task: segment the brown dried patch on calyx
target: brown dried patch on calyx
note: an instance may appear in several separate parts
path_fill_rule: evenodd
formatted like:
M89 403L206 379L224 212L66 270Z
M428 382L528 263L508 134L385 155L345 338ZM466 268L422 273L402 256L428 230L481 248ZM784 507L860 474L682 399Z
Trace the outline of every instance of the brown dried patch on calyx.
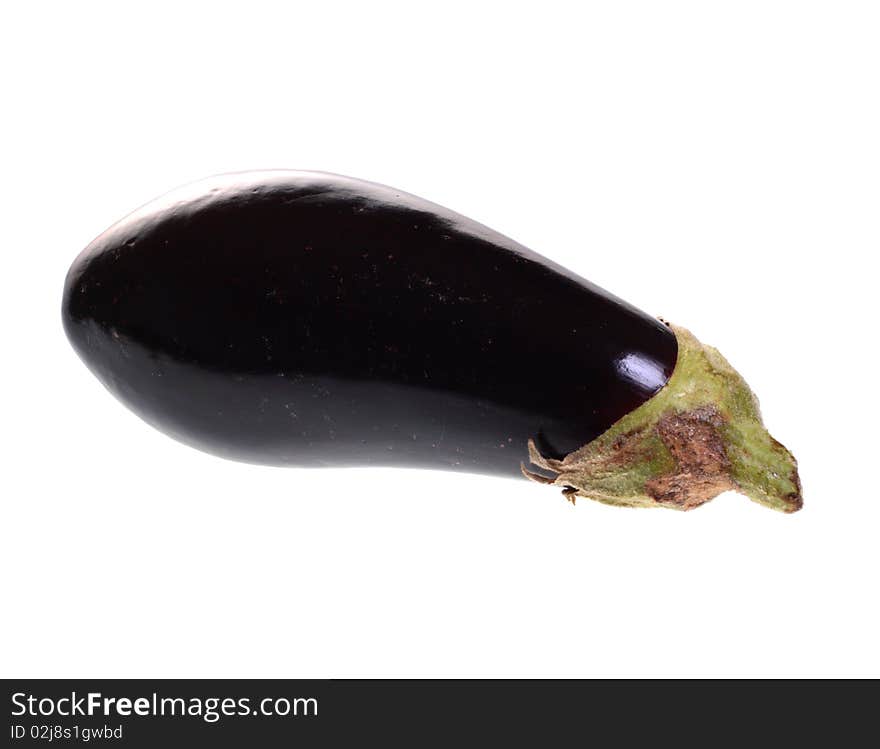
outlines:
M719 429L724 423L724 419L714 407L706 407L683 412L667 414L658 421L655 430L676 463L676 471L647 481L645 486L647 493L658 503L686 510L699 506L724 491L737 488L730 476L730 464Z
M538 483L564 486L563 495L573 503L575 496L592 496L603 500L603 488L593 493L588 476L599 476L651 461L656 455L648 440L649 434L658 437L672 460L670 469L630 489L632 496L625 492L612 497L611 504L629 504L641 495L645 501L680 510L689 510L699 506L723 492L737 487L731 476L731 464L726 452L721 428L726 424L726 418L713 406L704 406L690 410L667 413L652 425L643 429L634 429L619 435L610 443L608 451L585 456L574 453L561 461L542 456L533 441L529 441L530 463L552 473L552 477L533 472L521 466L523 475Z

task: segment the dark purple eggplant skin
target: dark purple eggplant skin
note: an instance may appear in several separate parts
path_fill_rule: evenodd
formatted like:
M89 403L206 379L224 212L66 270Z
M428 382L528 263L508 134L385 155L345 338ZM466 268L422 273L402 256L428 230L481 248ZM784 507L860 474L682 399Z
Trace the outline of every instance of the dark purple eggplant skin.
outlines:
M72 346L100 381L122 402L149 423L181 441L223 457L255 463L296 466L395 465L519 476L531 437L545 456L560 458L586 444L665 385L677 361L675 335L659 321L495 231L440 206L386 186L340 176L313 172L272 171L222 175L175 191L133 213L100 235L76 258L65 280L62 320Z

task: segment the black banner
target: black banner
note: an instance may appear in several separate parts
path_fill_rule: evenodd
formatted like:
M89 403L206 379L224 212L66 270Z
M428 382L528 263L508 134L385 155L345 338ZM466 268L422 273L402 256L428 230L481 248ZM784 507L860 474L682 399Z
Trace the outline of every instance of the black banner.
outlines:
M166 747L227 744L252 747L281 745L332 746L391 743L415 746L440 739L456 746L493 745L502 738L533 739L537 746L600 742L612 737L614 746L641 741L732 738L790 741L796 732L818 728L819 722L835 726L835 737L867 738L857 730L866 717L854 692L866 683L739 681L735 682L637 681L247 680L5 680L8 746L25 748L47 746Z

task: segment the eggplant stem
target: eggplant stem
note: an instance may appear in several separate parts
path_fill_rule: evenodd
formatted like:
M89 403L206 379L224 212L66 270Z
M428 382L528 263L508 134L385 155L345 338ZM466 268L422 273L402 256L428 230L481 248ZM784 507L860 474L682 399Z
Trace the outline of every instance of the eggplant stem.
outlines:
M525 476L539 483L561 486L565 497L573 502L576 495L609 504L632 507L664 507L689 511L725 491L734 490L767 507L788 513L800 510L803 502L795 457L764 428L757 399L744 380L717 350L705 345L684 328L670 325L678 340L678 356L674 372L664 387L638 408L627 414L599 437L560 460L543 457L532 440L528 441L531 464L555 474L554 479L522 469Z

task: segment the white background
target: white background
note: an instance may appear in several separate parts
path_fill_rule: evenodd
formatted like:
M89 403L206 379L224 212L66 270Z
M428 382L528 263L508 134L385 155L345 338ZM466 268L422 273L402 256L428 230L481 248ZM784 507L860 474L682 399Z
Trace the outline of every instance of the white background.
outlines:
M877 581L880 503L877 486L877 252L880 245L880 24L874 3L763 2L726 3L256 3L21 3L4 11L0 29L2 88L2 495L0 666L3 676L879 676ZM224 171L275 167L328 170L394 185L478 219L719 347L756 389L770 430L799 456L806 505L799 515L778 515L731 493L692 513L622 510L584 501L571 508L554 489L510 480L406 470L302 471L244 466L195 452L150 429L110 397L69 348L60 325L61 289L67 266L93 236L140 204L181 183Z

